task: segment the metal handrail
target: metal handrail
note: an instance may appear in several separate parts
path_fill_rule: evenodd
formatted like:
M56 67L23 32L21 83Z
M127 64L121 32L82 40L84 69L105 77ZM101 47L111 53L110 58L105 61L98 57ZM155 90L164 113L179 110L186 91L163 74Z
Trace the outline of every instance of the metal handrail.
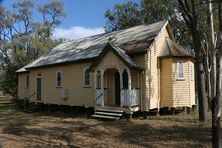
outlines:
M33 94L28 97L25 97L26 100L28 100L37 93L35 91Z
M95 99L97 103L97 100L104 94L102 93Z

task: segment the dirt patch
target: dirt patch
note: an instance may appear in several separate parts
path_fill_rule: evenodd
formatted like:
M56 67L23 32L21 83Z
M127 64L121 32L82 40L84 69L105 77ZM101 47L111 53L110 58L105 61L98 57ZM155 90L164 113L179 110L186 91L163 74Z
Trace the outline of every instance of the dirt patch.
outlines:
M136 119L129 121L122 120L118 121L104 121L92 119L84 117L68 115L64 116L63 115L41 114L36 113L34 114L26 113L10 108L0 109L0 147L9 147L13 146L20 147L211 147L211 135L210 122L203 124L198 122L196 114L187 115L185 114L180 114L172 116L163 116L157 117L153 116L146 120Z

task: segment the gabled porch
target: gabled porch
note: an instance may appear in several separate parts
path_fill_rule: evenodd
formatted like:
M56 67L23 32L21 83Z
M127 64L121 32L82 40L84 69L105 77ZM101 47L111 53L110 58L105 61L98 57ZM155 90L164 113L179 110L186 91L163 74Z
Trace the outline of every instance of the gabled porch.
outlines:
M141 66L125 53L125 51L115 46L108 42L103 50L100 54L97 60L90 66L90 70L94 72L94 88L95 94L94 92L95 109L102 109L117 110L126 112L130 113L139 110L141 99L141 91L140 84L141 84L140 80Z

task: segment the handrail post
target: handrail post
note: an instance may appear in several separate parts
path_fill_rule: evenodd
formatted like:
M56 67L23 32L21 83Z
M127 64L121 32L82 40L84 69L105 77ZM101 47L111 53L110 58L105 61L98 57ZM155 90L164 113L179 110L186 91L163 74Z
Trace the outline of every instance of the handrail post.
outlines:
M127 69L128 79L128 83L129 97L129 102L128 106L131 106L132 101L131 98L132 100L131 91L131 74L130 69Z
M121 108L123 105L123 91L122 93L123 85L123 80L122 73L123 75L123 70L119 68L118 71L119 71L120 79L120 101L121 99L120 104Z

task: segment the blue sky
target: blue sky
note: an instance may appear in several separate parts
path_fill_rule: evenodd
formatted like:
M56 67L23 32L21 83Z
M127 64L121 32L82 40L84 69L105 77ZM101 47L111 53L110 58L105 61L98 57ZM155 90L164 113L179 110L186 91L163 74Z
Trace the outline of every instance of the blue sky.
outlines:
M120 3L125 3L130 0L60 0L65 3L64 4L65 10L67 16L63 19L63 23L55 29L54 36L55 38L64 37L70 39L74 39L83 37L100 33L104 32L103 26L104 27L106 23L104 15L106 10L109 8L112 9L115 4ZM0 2L2 1L1 5L2 5L8 9L12 10L11 5L11 4L15 2L19 2L21 0L0 0ZM52 1L50 0L35 0L34 2L40 5ZM40 19L38 15L35 15L36 19ZM134 1L138 1L140 0L136 0Z

